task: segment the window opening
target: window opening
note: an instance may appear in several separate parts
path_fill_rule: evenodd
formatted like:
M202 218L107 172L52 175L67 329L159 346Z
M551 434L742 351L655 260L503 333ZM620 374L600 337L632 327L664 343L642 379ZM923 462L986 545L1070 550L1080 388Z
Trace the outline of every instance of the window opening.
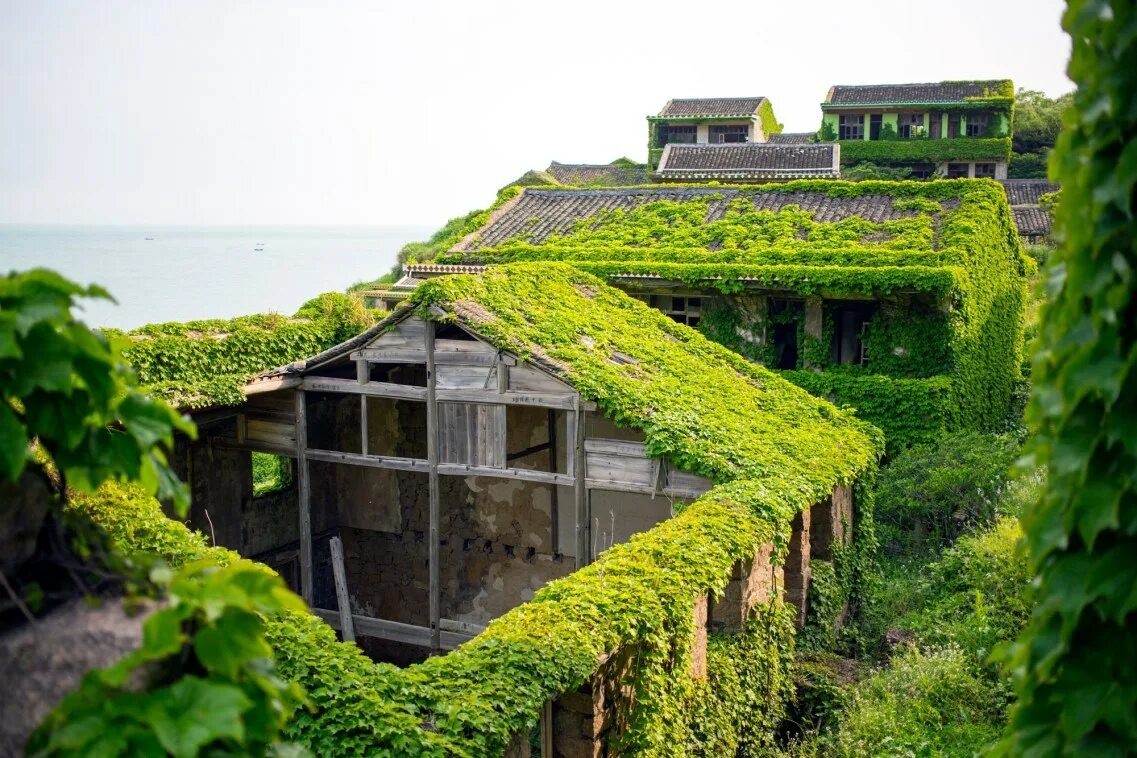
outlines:
M863 139L864 133L864 121L863 114L848 114L839 116L839 139L844 140L859 139Z

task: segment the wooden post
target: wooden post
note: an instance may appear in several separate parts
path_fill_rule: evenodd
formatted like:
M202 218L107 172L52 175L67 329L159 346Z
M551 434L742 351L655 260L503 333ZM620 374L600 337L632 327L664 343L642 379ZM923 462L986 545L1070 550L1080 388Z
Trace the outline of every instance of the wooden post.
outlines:
M297 390L295 394L295 411L299 520L301 598L312 608L313 602L313 554L310 497L310 479L307 455L306 393L302 390Z
M351 607L347 589L346 574L341 539L337 536L333 536L329 541L336 593L343 639L346 642L354 642L355 640Z
M585 433L585 418L580 405L580 398L578 394L574 399L574 408L569 417L571 423L570 428L574 453L573 460L575 515L577 550L577 569L590 563L590 517L587 506L586 473L586 461L584 445Z
M361 455L368 455L368 397L365 393L360 395L361 441ZM370 364L365 360L359 360L357 363L357 379L360 385L370 382Z
M559 496L558 487L555 485L550 488L550 536L553 554L559 553ZM557 472L557 455L556 412L550 409L547 413L549 470L552 474Z
M440 511L439 501L440 493L438 466L439 457L438 412L436 396L436 369L434 352L436 324L432 321L426 321L425 343L427 374L427 424L429 479L429 610L432 635L431 647L434 652L441 651L440 625L440 538L439 533Z

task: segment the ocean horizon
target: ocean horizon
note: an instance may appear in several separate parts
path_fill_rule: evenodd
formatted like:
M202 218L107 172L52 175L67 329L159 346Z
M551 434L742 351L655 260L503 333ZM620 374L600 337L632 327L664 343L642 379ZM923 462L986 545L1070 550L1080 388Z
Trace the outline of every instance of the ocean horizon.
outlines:
M117 304L96 300L86 300L76 315L91 326L131 329L148 323L229 317L271 311L291 315L307 300L325 291L342 291L357 282L375 279L391 270L397 259L397 252L406 242L428 238L435 228L420 226L290 226L86 225L0 224L0 272L47 267L82 285L99 284L115 297Z

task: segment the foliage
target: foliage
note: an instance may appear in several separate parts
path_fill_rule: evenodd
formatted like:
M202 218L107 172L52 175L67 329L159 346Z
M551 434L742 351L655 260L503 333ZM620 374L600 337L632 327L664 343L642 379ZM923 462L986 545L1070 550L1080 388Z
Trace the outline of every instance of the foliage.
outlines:
M296 713L286 733L318 754L483 755L499 754L512 736L531 727L547 698L573 690L595 673L602 655L634 649L633 709L613 742L625 753L668 754L687 744L758 744L787 687L788 625L783 611L761 612L736 654L715 655L711 670L723 687L722 702L698 702L714 715L714 735L692 731L691 646L694 635L693 605L700 594L722 592L736 562L771 542L783 556L793 514L827 497L835 482L849 482L871 471L881 444L876 431L593 278L562 265L515 265L478 277L452 277L429 281L414 292L413 305L426 314L432 305L477 321L476 328L497 346L538 362L554 362L604 413L623 425L644 428L648 452L712 478L718 485L674 517L604 552L594 563L537 591L533 599L491 622L487 630L452 653L405 669L369 662L357 647L336 642L334 632L315 617L288 613L273 617L266 626L282 675L305 686L313 709ZM83 506L133 549L154 541L173 564L220 552L163 518L156 501L121 507L91 502ZM760 703L768 721L735 715ZM720 403L724 392L733 398L729 408ZM730 716L738 736L724 730Z
M785 713L785 704L793 699L792 657L794 632L791 612L779 604L757 606L742 633L711 634L707 643L707 677L695 682L685 710L689 724L686 753L693 756L748 756L763 755Z
M972 658L976 666L984 665L997 644L1013 639L1025 626L1033 605L1033 594L1026 556L1021 544L1022 532L1018 517L1001 516L989 527L962 537L920 573L914 590L920 599L919 606L897 620L898 626L911 632L922 644L957 645ZM993 667L989 671L993 682L998 680L997 671Z
M858 758L865 756L972 756L997 735L1001 702L999 696L972 668L966 655L957 648L925 649L911 647L893 657L890 668L879 670L856 685L848 695L839 717L839 729L831 734L821 736L813 747L818 755Z
M955 138L898 140L894 141L870 140L840 140L842 165L851 165L864 161L883 163L896 162L900 163L999 160L1008 161L1011 153L1011 137L959 137Z
M867 161L862 161L841 169L841 178L853 181L870 180L902 180L911 178L912 171L910 167L893 167Z
M64 698L29 741L29 754L44 756L137 754L185 756L210 755L264 755L304 696L299 688L280 679L275 673L261 615L287 609L304 610L303 602L285 588L281 580L257 565L243 560L223 568L208 560L188 565L174 575L167 569L155 569L150 576L159 586L168 587L168 602L143 622L143 645L110 667L87 673L79 688Z
M790 290L797 298L816 294L828 299L870 297L883 303L871 322L867 340L868 367L833 367L823 345L814 345L810 367L823 369L820 375L793 374L790 379L816 393L859 408L864 417L886 430L891 450L959 428L1005 429L1020 378L1025 280L1032 267L1022 250L1002 187L986 179L927 182L807 181L774 186L699 191L682 200L662 200L577 220L569 230L535 243L521 235L490 247L473 247L439 257L443 263L495 263L560 260L634 290L640 275L678 281L698 291L736 296L750 290ZM835 223L821 222L797 205L788 205L777 212L757 210L751 200L770 192L817 193L840 198L891 196L893 209L913 214L885 223L852 216ZM759 337L767 326L764 313L742 296L709 303L701 331L753 360L767 361L772 351ZM922 384L889 380L945 378L949 381ZM726 206L721 213L709 214L713 203Z
M1068 74L1078 87L1053 159L1054 175L1064 189L1057 215L1058 249L1048 265L1048 302L1043 306L1038 347L1033 366L1035 388L1028 413L1033 461L1049 469L1049 482L1042 502L1023 518L1032 574L1037 574L1038 605L1027 629L1006 655L1018 699L1011 712L1011 731L1000 749L1007 754L1126 754L1137 744L1137 637L1132 633L1137 614L1137 487L1137 440L1132 431L1137 411L1137 297L1137 223L1134 216L1137 175L1137 69L1130 64L1137 54L1137 5L1117 0L1070 0L1062 21L1074 44Z
M252 375L319 353L353 336L377 321L382 313L366 309L358 297L330 291L308 301L290 318L274 314L251 315L230 319L150 324L128 332L123 355L136 371L143 385L153 394L178 407L199 408L221 405L240 405L243 401L242 387ZM120 332L104 330L108 334L120 337Z
M1040 91L1020 88L1016 95L1012 142L1014 152L1018 154L1028 153L1041 153L1055 145L1062 126L1063 112L1069 108L1073 100L1073 93L1067 93L1055 98L1050 98Z
M1036 178L1043 179L1047 178L1048 152L1038 153L1013 153L1008 164L1008 178L1012 179L1029 178Z
M967 431L944 437L935 443L918 445L902 452L880 472L875 513L880 537L885 548L891 553L918 553L932 551L951 543L962 534L990 524L996 519L1011 467L1019 453L1019 445L1007 438Z
M0 276L0 481L16 481L32 459L33 442L43 456L38 462L57 471L66 486L88 493L107 480L136 481L149 493L174 500L183 510L189 496L167 464L166 451L172 444L175 431L194 435L194 426L161 401L155 400L138 390L136 378L124 362L118 342L94 331L72 317L76 297L112 298L99 286L82 287L44 268Z
M256 498L269 493L287 488L292 482L292 462L287 458L264 453L253 452L252 458L253 493Z

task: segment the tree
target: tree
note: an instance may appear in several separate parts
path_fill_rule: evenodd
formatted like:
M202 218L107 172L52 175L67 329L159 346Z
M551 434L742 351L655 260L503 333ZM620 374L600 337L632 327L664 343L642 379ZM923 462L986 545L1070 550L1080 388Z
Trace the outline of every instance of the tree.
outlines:
M1062 114L1071 104L1074 93L1067 93L1055 98L1050 98L1040 91L1019 88L1016 96L1012 144L1012 148L1015 153L1038 153L1053 147L1062 127Z
M1012 708L1008 737L998 746L1001 753L1019 755L1128 755L1137 750L1137 525L1137 329L1137 97L1137 6L1130 0L1069 0L1062 24L1074 42L1067 74L1078 85L1055 150L1054 171L1064 190L1055 225L1060 245L1048 265L1049 301L1043 308L1032 374L1036 382L1028 414L1033 459L1048 467L1048 484L1043 500L1022 519L1032 571L1036 576L1039 600L1027 629L1003 655L1013 677L1017 702Z

